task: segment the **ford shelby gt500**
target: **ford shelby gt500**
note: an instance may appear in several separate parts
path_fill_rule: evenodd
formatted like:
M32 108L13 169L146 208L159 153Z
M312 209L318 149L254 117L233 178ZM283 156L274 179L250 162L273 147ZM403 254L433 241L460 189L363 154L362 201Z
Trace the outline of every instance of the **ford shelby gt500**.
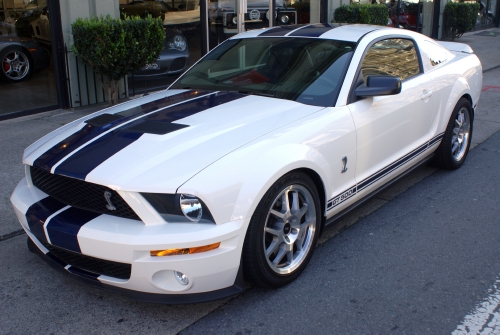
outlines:
M427 161L446 169L457 169L464 163L470 146L474 116L482 84L482 66L470 47L457 43L439 43L415 32L378 26L353 25L335 26L318 24L303 26L285 26L245 32L226 41L205 56L166 90L108 108L63 126L29 146L24 153L25 177L14 190L11 201L20 223L27 233L29 248L62 272L97 286L123 293L134 299L153 302L180 303L203 301L230 296L242 292L244 278L260 286L281 287L297 278L310 260L322 229L369 197L409 171Z

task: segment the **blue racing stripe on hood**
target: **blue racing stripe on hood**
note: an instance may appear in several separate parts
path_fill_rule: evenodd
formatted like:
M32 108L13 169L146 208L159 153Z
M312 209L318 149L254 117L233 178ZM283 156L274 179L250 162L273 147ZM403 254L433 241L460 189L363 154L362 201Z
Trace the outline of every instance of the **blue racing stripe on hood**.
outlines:
M89 173L99 165L115 154L140 138L144 133L137 130L140 124L149 122L170 123L198 113L225 103L245 97L245 94L233 92L219 92L173 106L148 115L108 133L100 138L84 147L80 150L69 157L58 166L53 173L83 180L84 180ZM183 127L171 127L169 131L175 131Z
M51 170L53 166L69 154L73 152L86 143L105 132L139 116L153 112L159 109L167 107L171 105L209 93L208 91L189 91L156 100L137 107L114 114L106 114L100 115L92 119L86 121L87 125L67 138L57 144L43 154L35 160L33 165L47 171ZM92 122L97 119L103 120L103 115L109 115L109 122L99 125L99 122Z

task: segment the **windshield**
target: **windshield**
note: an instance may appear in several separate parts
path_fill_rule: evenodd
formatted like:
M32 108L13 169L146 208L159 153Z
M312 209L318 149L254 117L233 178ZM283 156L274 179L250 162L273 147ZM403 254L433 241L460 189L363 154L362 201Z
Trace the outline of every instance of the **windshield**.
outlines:
M268 96L300 102L306 104L320 106L334 106L347 67L355 47L355 43L342 41L302 38L290 38L286 37L272 38L264 38L238 39L228 40L216 48L191 69L182 76L171 88L184 89L203 89L208 90L231 91Z

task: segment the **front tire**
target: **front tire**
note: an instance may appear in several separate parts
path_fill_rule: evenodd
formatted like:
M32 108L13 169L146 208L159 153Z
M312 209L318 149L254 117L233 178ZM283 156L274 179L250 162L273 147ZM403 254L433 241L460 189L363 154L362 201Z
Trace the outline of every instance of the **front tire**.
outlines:
M306 267L315 249L320 230L321 216L320 202L317 190L313 182L305 173L291 173L282 177L269 189L260 202L253 215L246 235L242 255L245 278L255 284L265 287L281 287L295 280Z
M451 116L441 143L436 152L433 163L437 167L450 170L458 169L464 162L467 156L470 147L473 125L473 118L471 105L468 99L461 98L455 107Z

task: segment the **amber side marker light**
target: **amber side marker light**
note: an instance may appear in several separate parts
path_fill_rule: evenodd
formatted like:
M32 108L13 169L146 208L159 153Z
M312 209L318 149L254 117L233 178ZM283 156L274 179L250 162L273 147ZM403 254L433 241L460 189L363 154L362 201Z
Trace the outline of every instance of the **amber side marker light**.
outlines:
M158 250L154 250L150 251L150 255L153 256L170 256L174 255L193 254L198 253L205 252L216 249L220 246L220 242L219 242L212 244L198 247L186 248L174 249Z

